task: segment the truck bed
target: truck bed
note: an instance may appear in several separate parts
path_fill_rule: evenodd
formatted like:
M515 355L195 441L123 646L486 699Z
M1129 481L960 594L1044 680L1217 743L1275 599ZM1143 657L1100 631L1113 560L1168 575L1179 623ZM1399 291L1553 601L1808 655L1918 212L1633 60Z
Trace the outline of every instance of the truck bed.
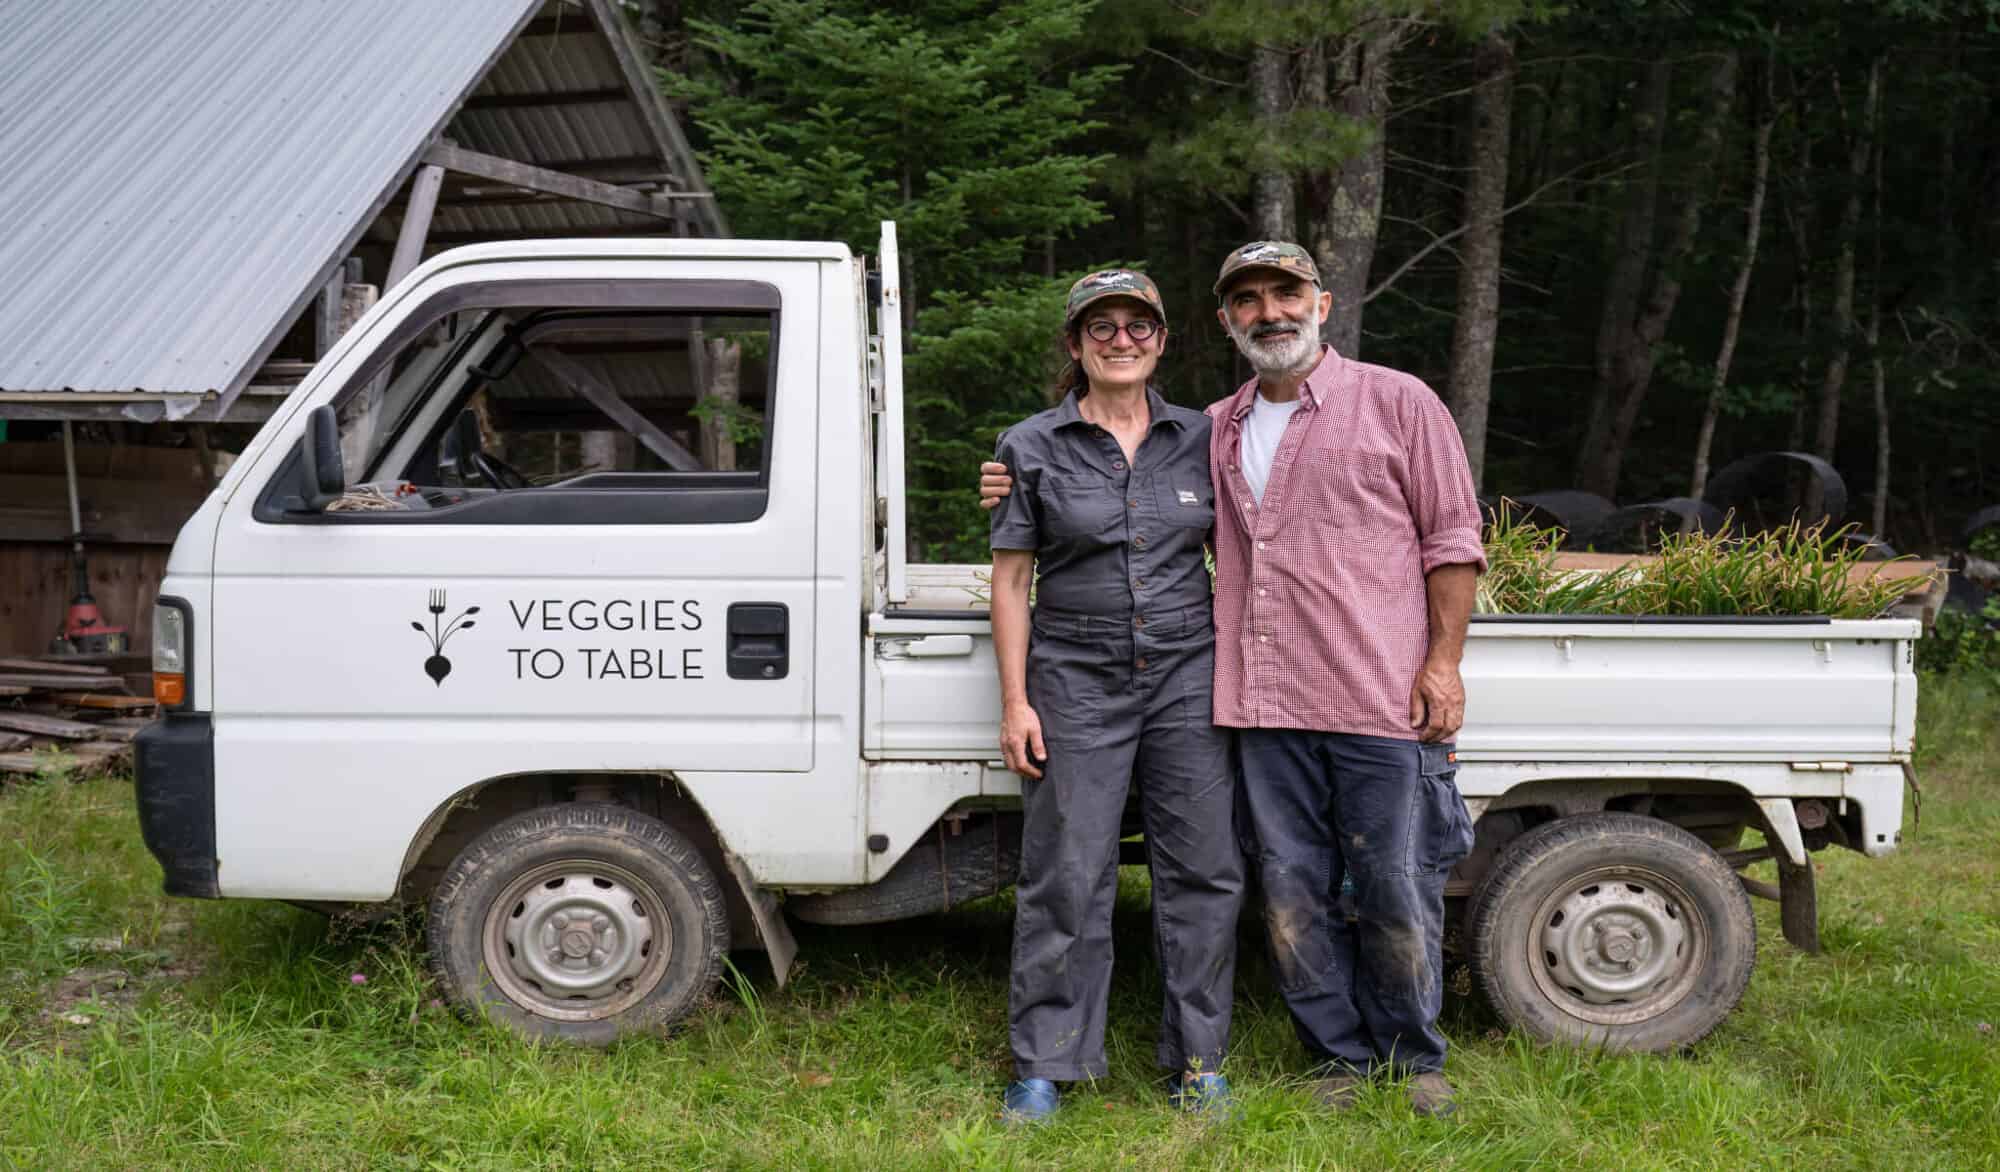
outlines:
M1458 742L1462 761L1803 762L1895 763L1907 760L1913 738L1916 682L1911 660L1921 624L1913 620L1714 619L1479 615L1472 622L1464 663L1468 718ZM873 646L867 683L864 753L873 760L998 760L999 701L982 566L910 566L910 606L869 616Z

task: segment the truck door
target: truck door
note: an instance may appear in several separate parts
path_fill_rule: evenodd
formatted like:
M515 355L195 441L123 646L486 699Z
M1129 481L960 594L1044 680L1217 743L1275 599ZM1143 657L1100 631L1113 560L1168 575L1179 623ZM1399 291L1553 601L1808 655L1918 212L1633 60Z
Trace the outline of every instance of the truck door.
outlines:
M267 445L226 506L216 545L213 648L219 854L229 895L348 892L355 898L382 898L382 860L401 857L424 818L453 794L494 776L551 770L807 772L813 768L818 269L810 261L630 258L613 260L476 262L427 277L404 312L383 314L300 395L334 406L348 460L346 493L320 512L309 508L302 409ZM325 827L324 845L300 849L300 825Z

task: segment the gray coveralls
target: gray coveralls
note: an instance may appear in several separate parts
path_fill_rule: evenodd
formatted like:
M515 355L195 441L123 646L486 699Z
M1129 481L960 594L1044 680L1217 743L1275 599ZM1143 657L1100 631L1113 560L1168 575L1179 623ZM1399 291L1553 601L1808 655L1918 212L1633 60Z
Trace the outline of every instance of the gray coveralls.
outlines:
M1027 665L1027 698L1040 719L1048 756L1041 781L1023 780L1024 828L1010 991L1010 1037L1018 1077L1073 1081L1106 1074L1104 1042L1121 819L1131 782L1138 780L1151 873L1155 944L1165 990L1157 1062L1169 1070L1217 1070L1227 1047L1243 865L1234 833L1234 776L1228 732L1212 724L1213 638L1211 591L1202 551L1215 515L1208 459L1210 422L1204 414L1169 404L1149 388L1152 423L1130 469L1115 438L1082 418L1074 395L1004 433L997 452L1014 477L1015 489L992 513L991 548L1035 551L1038 572Z

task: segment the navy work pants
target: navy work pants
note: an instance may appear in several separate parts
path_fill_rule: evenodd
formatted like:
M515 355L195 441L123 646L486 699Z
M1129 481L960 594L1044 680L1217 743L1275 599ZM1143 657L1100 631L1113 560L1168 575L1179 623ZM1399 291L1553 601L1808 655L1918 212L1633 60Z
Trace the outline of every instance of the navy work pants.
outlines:
M1010 1039L1018 1077L1073 1081L1106 1074L1104 1034L1113 955L1112 920L1122 819L1130 786L1137 781L1150 862L1155 947L1165 988L1157 1060L1168 1070L1217 1069L1226 1049L1231 1019L1236 925L1243 891L1243 864L1234 828L1235 799L1229 733L1212 724L1213 628L1209 606L1203 605L1152 615L1138 628L1130 618L1035 612L1027 664L1027 695L1041 722L1047 754L1042 780L1023 780L1024 832L1010 987Z
M1399 1074L1442 1070L1447 1043L1435 1025L1442 1003L1443 889L1449 869L1469 852L1473 838L1468 813L1456 786L1453 746L1378 737L1293 730L1238 730L1245 848L1264 891L1266 926L1275 970L1300 1040L1317 1059L1364 1075L1384 1066ZM1345 887L1356 919L1350 925L1342 907Z

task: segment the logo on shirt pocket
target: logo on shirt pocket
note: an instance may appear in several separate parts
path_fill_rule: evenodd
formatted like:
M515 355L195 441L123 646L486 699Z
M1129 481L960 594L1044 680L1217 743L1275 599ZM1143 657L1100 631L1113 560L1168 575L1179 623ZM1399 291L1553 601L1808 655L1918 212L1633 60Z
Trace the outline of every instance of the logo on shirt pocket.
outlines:
M1186 486L1188 482L1174 484L1163 480L1157 483L1157 507L1167 523L1181 527L1206 530L1212 526L1214 518L1213 503L1206 485Z

